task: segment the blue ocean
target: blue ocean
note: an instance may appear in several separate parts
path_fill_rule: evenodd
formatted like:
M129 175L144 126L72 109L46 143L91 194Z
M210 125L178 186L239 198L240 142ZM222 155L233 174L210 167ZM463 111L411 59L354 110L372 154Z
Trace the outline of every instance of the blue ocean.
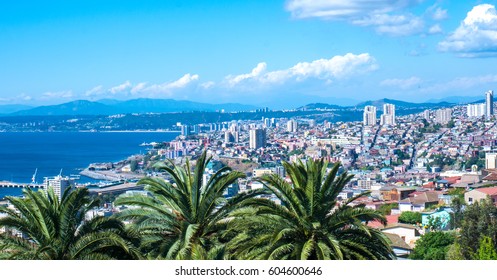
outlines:
M176 132L1 132L0 137L0 181L11 181L21 183L30 183L35 170L37 170L36 182L41 183L44 177L58 175L62 169L62 175L77 174L91 163L100 162L115 162L125 159L134 154L146 154L148 146L139 146L143 143L170 141L180 134ZM11 188L0 188L0 198L9 195L21 195L21 189Z

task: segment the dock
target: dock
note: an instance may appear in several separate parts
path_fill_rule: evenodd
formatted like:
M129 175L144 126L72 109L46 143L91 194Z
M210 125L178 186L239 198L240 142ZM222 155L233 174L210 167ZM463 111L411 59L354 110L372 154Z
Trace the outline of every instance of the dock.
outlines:
M0 181L0 187L3 188L39 188L44 188L44 184L23 183L18 183L6 181Z

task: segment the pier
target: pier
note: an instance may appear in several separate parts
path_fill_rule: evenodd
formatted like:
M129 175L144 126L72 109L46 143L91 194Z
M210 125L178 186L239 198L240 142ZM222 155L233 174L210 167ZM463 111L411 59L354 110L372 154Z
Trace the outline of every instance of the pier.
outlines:
M42 184L30 183L18 183L6 181L0 181L0 187L3 188L40 188L44 188L44 185Z

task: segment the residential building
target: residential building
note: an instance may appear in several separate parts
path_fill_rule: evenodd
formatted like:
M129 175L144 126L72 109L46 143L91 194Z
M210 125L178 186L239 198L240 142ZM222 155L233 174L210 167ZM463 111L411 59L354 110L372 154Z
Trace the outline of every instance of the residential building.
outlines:
M485 113L486 118L489 119L493 114L493 92L494 91L490 90L485 93L485 104L486 108Z
M250 130L249 139L249 148L252 149L258 149L266 146L266 131L263 129L252 129Z
M485 156L485 168L488 169L496 169L497 167L497 153L486 153Z
M383 114L381 115L380 124L383 125L394 125L396 124L395 119L395 105L393 104L384 104L383 107Z
M482 104L468 104L467 107L467 116L470 117L481 117L485 115L486 109L486 104L484 103L480 103Z
M436 111L435 116L436 114L435 120L437 123L442 124L447 124L452 118L452 109L448 108L446 109L441 109Z
M464 196L465 202L469 205L470 205L476 202L479 202L487 198L490 198L494 203L495 204L497 200L497 187L489 187L485 188L481 188L475 189L465 193Z
M60 175L53 177L45 177L44 182L44 187L45 191L51 188L53 189L54 193L59 199L60 200L66 189L70 188L71 186L75 186L75 180L69 177L64 177Z
M293 132L291 133L297 132L298 128L298 124L297 121L296 121L292 119L287 122L287 132Z
M377 120L376 113L376 107L374 106L365 106L364 112L363 115L363 122L364 126L372 126L376 125Z

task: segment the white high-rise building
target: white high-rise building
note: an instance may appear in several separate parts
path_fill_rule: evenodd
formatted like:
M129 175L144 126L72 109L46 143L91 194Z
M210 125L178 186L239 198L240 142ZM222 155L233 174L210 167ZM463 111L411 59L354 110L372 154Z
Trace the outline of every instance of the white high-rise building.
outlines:
M422 115L422 117L428 121L430 121L430 110L425 110Z
M493 92L494 91L490 90L485 93L486 96L485 101L486 108L485 111L485 115L488 120L493 114Z
M374 106L365 106L363 116L363 122L364 126L372 126L376 125L377 120L376 115L376 107Z
M442 124L447 124L452 118L452 109L448 108L449 109L442 109L438 110L435 112L436 118L436 122Z
M73 179L69 177L64 177L60 175L53 177L45 177L44 184L44 188L46 192L49 188L53 188L54 193L59 199L60 200L66 189L70 187L75 185L74 179Z
M297 132L298 128L298 125L297 121L293 120L289 120L287 123L287 132Z
M467 116L470 117L481 117L485 115L486 108L486 104L484 103L480 103L482 104L468 104L467 107Z
M266 131L263 129L251 129L249 135L249 148L252 149L257 149L263 147L265 147L266 143Z
M383 114L381 115L380 124L383 125L395 125L395 105L393 104L384 104L383 107Z

